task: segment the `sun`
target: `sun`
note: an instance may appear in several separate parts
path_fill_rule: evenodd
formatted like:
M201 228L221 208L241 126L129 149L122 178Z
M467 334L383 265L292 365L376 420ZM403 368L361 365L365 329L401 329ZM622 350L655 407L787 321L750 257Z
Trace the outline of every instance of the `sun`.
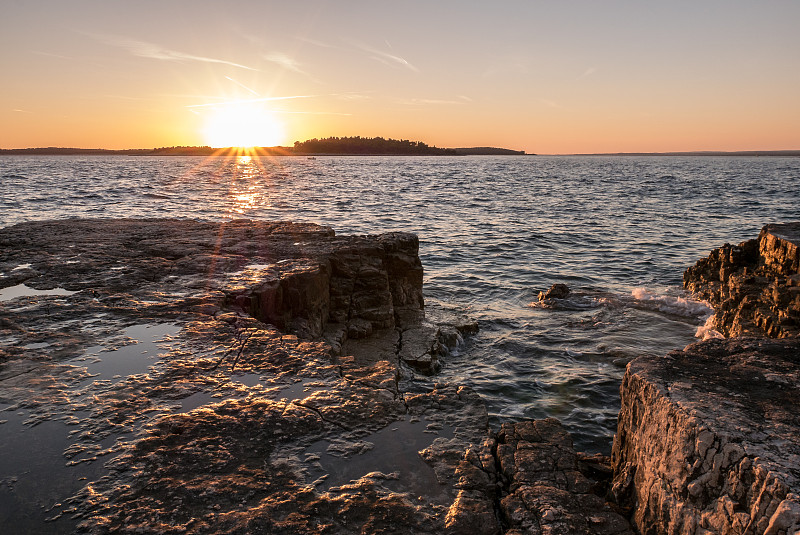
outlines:
M271 147L281 145L285 139L284 125L272 112L252 103L232 103L214 107L207 118L203 130L203 136L206 144L215 148L240 147L244 148L257 147Z

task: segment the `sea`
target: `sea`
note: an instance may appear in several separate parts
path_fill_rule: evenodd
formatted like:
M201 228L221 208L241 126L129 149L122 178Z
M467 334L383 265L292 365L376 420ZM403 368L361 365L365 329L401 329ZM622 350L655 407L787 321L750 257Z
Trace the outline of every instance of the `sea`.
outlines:
M800 158L765 157L647 156L276 157L1 156L0 161L0 227L25 221L70 218L167 217L217 220L248 219L311 222L332 227L338 235L407 231L419 235L426 307L466 316L478 322L479 331L444 358L440 374L431 378L404 371L409 388L424 389L439 381L468 385L484 397L494 428L505 421L556 416L571 432L578 450L609 453L619 407L619 386L628 362L640 355L660 356L714 334L704 327L712 310L682 290L682 272L716 247L755 237L765 224L800 220ZM543 303L536 296L555 283L566 283L572 292L566 299Z

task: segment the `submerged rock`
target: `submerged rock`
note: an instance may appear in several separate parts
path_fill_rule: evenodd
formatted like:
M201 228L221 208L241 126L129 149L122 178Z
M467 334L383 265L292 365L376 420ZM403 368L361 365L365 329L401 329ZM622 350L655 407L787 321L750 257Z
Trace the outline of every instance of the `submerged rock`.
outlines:
M566 284L560 283L555 283L546 291L539 292L538 297L539 301L544 301L548 299L564 299L569 296L570 292L569 288Z
M622 405L613 450L614 474L613 493L620 504L632 511L634 523L642 533L706 534L710 533L773 534L796 533L800 528L800 416L797 410L800 399L800 339L784 340L751 339L711 340L697 343L663 357L641 357L630 363L621 387Z
M800 223L766 225L761 231L758 238L743 242L736 247L728 244L711 252L708 258L700 260L684 273L684 286L702 299L707 300L714 308L713 328L726 336L767 336L777 338L800 336Z

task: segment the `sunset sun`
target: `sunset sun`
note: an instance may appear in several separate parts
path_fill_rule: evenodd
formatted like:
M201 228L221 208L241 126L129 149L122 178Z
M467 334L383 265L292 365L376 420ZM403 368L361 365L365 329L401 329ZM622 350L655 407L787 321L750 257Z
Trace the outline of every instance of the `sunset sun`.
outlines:
M285 134L283 124L273 113L251 104L227 104L215 108L208 115L203 130L203 135L205 143L213 147L272 147L284 143Z

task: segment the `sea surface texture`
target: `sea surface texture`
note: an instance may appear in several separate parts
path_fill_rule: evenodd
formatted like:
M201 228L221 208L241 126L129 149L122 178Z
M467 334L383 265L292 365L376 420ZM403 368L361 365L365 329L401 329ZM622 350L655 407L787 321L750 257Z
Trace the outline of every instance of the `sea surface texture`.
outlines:
M705 305L691 300L681 289L682 272L714 247L754 237L765 223L800 221L800 158L700 157L331 157L304 158L194 157L44 157L0 156L0 227L31 220L85 217L167 217L221 220L236 218L314 222L332 226L338 234L361 234L403 230L420 235L427 308L458 311L477 320L481 330L445 360L440 375L430 378L405 370L406 388L424 390L438 380L470 385L486 400L494 426L505 420L557 416L574 436L578 450L609 452L619 406L619 384L627 362L639 355L660 355L691 343L711 312ZM538 303L537 294L555 283L567 283L573 294L546 307Z

